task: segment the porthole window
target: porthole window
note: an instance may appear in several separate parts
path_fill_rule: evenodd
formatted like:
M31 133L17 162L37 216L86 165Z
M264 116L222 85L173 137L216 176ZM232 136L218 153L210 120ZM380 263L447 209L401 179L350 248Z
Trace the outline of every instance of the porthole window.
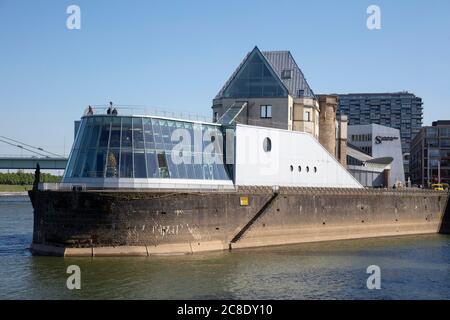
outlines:
M314 167L314 172L317 173L317 167Z
M293 172L294 168L292 164L290 167L290 171Z
M298 166L298 170L300 173L302 169L301 166Z
M211 142L214 142L216 138L214 137L216 136L211 136L211 140L210 138Z
M309 172L309 166L306 167L306 172Z
M271 139L267 137L266 137L263 142L263 148L265 152L270 152L271 150Z

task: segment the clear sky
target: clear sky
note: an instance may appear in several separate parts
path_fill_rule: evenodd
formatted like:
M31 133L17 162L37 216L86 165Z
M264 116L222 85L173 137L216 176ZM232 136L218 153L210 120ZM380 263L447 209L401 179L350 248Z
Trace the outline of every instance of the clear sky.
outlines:
M163 108L209 115L212 99L248 51L256 45L262 50L290 50L315 93L392 92L408 90L424 99L424 125L436 119L450 119L450 0L406 1L351 0L341 1L276 1L198 0L180 1L44 0L38 1L0 0L0 135L7 136L60 153L68 153L73 140L73 121L79 118L86 105L106 104L109 100L117 104L157 106ZM67 30L66 25L66 7L76 3L81 9L81 30ZM381 8L381 30L368 30L366 8L374 3ZM20 152L0 144L0 154L20 154Z

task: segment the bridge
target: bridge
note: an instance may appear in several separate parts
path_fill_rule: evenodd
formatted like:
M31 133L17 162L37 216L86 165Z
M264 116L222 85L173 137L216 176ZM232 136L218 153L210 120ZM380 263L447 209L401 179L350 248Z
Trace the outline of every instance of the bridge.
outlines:
M30 156L0 156L0 169L35 169L38 163L41 169L50 170L64 170L66 167L68 158L48 151L43 148L33 146L4 136L0 136L0 142L20 149L30 153Z
M67 163L67 158L50 158L52 157L47 158L27 157L0 157L0 169L35 169L38 163L41 169L52 170L65 170Z

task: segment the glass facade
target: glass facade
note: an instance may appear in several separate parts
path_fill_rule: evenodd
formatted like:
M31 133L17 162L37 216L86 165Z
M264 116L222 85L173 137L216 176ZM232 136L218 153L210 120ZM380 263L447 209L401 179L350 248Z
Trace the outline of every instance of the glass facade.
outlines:
M413 183L419 185L429 186L429 184L441 182L450 183L450 123L444 121L433 122L433 126L423 127L419 133L414 139L412 143L410 164L411 170L411 178Z
M288 93L276 76L272 72L261 56L257 52L253 52L243 68L241 68L239 72L225 91L223 96L227 98L238 98L261 97L286 97Z
M213 180L226 180L230 179L224 160L223 149L223 134L220 126L164 119L143 117L109 116L87 116L82 119L65 174L64 178L157 178Z

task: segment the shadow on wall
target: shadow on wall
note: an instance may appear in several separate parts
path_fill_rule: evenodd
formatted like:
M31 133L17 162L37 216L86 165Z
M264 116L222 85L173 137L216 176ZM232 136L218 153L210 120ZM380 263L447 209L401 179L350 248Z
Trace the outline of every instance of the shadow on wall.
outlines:
M439 233L446 234L450 234L450 195L447 199L444 213L440 227L439 232Z

